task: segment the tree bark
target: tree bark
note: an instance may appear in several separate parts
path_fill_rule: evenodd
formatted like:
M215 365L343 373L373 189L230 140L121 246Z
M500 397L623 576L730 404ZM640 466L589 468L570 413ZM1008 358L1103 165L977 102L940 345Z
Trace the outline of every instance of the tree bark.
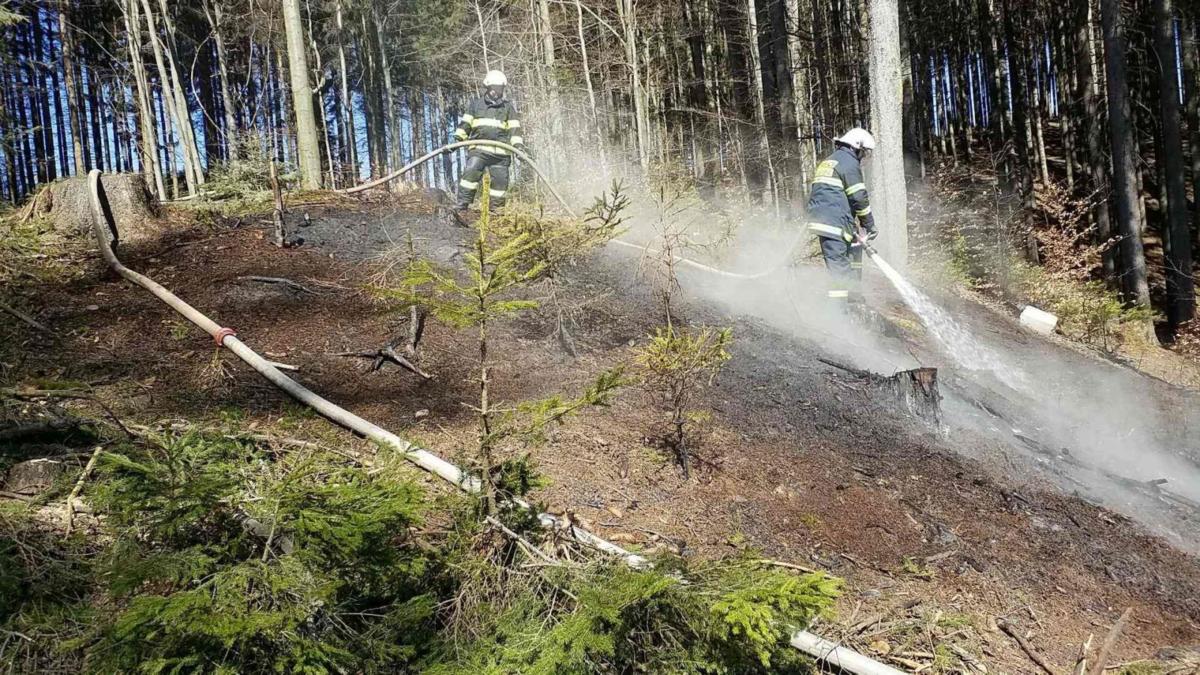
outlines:
M870 38L870 95L874 132L878 145L872 161L872 208L881 233L879 241L881 253L894 265L903 266L907 263L908 241L907 218L907 197L903 158L903 64L900 53L898 7L897 0L869 0Z
M1090 186L1094 193L1092 215L1096 229L1096 242L1105 247L1113 236L1109 198L1109 159L1104 151L1104 129L1099 78L1098 74L1100 70L1093 47L1094 41L1092 1L1088 0L1080 5L1078 21L1079 28L1076 40L1079 68L1079 88L1077 96L1083 103L1083 117L1086 127L1087 163ZM1104 278L1110 282L1115 280L1115 261L1112 248L1107 246L1102 255L1102 266Z
M1162 163L1165 174L1166 214L1165 239L1166 275L1168 298L1167 314L1170 325L1174 327L1193 318L1195 314L1195 293L1192 275L1191 234L1189 230L1183 139L1181 124L1175 33L1175 14L1172 0L1154 0L1155 18L1155 36L1154 47L1157 58L1159 80Z
M70 26L69 0L57 0L59 35L69 116L69 120L74 156L74 170L76 175L83 175L89 168L84 152L81 121L79 85L75 61L76 57L76 49L73 31Z
M232 95L232 91L229 85L228 66L228 55L222 30L223 6L220 0L202 0L205 14L212 29L218 65L219 82L223 113L223 131L226 147L226 159L233 162L239 159L240 153L237 121L235 112L237 104Z
M338 40L338 54L341 95L341 123L344 134L346 146L346 160L350 167L350 180L354 181L358 179L359 170L358 166L357 143L354 114L353 98L350 93L348 65L346 57L345 46L346 39L342 0L338 0L335 7L335 16Z
M1108 90L1109 131L1113 169L1113 188L1118 230L1122 238L1120 244L1122 267L1121 273L1122 287L1126 301L1132 304L1150 307L1150 301L1147 272L1142 237L1144 217L1139 205L1139 197L1133 140L1134 129L1131 122L1131 105L1128 92L1125 31L1120 11L1120 0L1100 0L1101 15Z
M295 115L298 161L303 187L307 189L319 189L322 183L320 149L311 88L309 84L307 54L299 4L299 0L283 0L282 5L288 52L288 67L291 83L292 105Z
M167 112L179 133L178 141L182 150L185 176L189 194L195 194L202 181L203 172L198 173L198 151L192 129L189 108L178 79L178 74L174 64L174 58L170 51L166 49L158 33L157 22L148 0L141 0L142 10L145 14L147 33L159 74L161 96ZM176 168L172 162L171 169L173 176ZM173 146L167 146L174 153Z
M1193 201L1192 224L1193 234L1200 238L1200 10L1193 9L1191 17L1186 15L1181 32L1184 62L1184 80L1187 98L1186 105L1188 124L1190 131L1190 140L1191 166L1193 182Z

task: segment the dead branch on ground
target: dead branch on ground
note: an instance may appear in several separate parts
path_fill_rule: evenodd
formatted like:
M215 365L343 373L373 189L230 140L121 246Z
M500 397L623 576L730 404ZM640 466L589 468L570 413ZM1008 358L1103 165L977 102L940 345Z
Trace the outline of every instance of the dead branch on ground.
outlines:
M10 314L30 326L48 335L55 335L53 331L44 325L40 323L28 315L0 301L0 310Z
M1029 657L1038 666L1049 675L1058 675L1057 671L1047 663L1045 659L1028 642L1020 633L1016 628L1006 621L1002 620L997 624L1000 629L1014 639L1021 648Z
M1104 640L1094 662L1088 671L1088 675L1103 675L1107 661L1111 651L1119 639L1125 627L1132 612L1132 607L1125 610L1111 629Z
M249 275L247 276L240 276L236 278L240 281L253 281L265 283L272 283L285 285L301 292L313 295L318 295L317 292L299 283L287 278Z
M66 501L66 534L70 534L73 528L75 509L75 502L86 480L92 471L103 449L104 445L97 445L75 484Z

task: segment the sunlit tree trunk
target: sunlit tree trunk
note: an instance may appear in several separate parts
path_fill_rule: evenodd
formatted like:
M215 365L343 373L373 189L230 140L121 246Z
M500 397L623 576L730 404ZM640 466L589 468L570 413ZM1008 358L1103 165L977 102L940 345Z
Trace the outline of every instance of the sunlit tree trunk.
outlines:
M69 115L69 125L72 139L74 170L76 175L81 175L89 169L83 144L78 77L76 66L76 49L73 31L71 25L69 0L57 0L60 47L62 55L64 78Z
M338 63L341 92L341 104L340 108L342 116L341 123L346 145L346 160L351 167L350 180L356 180L359 174L353 99L350 92L349 79L349 70L346 55L345 45L346 39L342 0L337 0L335 10L338 46Z
M223 130L226 146L226 158L231 161L237 161L240 153L237 122L235 112L237 105L232 96L232 91L229 84L228 65L229 59L225 44L222 28L223 12L222 0L202 0L204 12L212 30L216 53L219 82L223 113Z
M159 75L161 95L168 113L179 134L179 141L182 151L185 177L189 194L195 194L201 181L202 172L197 176L198 160L198 150L194 143L194 137L190 132L192 128L189 110L186 99L179 84L173 58L165 47L158 33L157 21L148 0L141 0L146 22L148 39L151 45ZM174 162L170 170L175 171Z
M881 233L879 243L882 254L895 265L906 265L908 248L907 197L903 158L903 65L900 52L898 9L897 0L869 0L870 36L870 93L874 135L878 146L871 161L871 184L872 208Z
M282 0L284 26L286 31L292 107L295 118L295 127L298 161L302 186L307 189L319 189L322 183L320 149L311 88L309 81L306 43L300 9L299 0Z

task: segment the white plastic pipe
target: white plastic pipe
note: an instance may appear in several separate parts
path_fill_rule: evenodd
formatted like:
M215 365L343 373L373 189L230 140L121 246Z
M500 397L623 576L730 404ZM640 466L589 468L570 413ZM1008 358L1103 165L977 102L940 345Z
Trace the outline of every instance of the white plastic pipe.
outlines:
M467 492L479 492L481 482L458 467L337 405L323 398L289 377L237 338L231 329L222 327L153 280L124 266L116 256L109 242L110 232L115 235L117 231L104 195L100 169L93 169L89 174L89 189L93 220L93 230L103 257L108 265L122 277L146 289L214 338L218 344L226 347L253 369L297 400L308 405L331 421L377 442L398 449L412 463L442 478ZM807 631L797 631L791 637L790 644L805 653L857 675L895 675L901 672L844 647L838 646ZM575 525L570 525L569 532L577 541L620 558L631 567L642 569L653 566L648 560ZM547 529L562 529L562 522L552 514L538 513L538 521ZM526 501L516 498L515 503L526 509L532 508Z
M841 670L862 675L904 675L904 672L869 658L855 651L824 639L806 631L799 631L792 636L790 644L794 647L816 657L829 665Z

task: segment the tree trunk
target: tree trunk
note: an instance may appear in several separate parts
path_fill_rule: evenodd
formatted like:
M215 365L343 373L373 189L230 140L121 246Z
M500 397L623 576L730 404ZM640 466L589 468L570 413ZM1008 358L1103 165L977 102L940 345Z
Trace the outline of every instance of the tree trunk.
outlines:
M1173 0L1154 0L1155 16L1155 51L1157 57L1159 80L1162 163L1165 174L1166 209L1165 238L1166 275L1168 298L1167 314L1170 325L1175 327L1195 316L1195 294L1192 273L1191 234L1189 230L1183 140L1180 111Z
M69 4L68 0L57 0L59 35L69 116L69 120L74 156L74 171L76 175L83 175L89 168L84 154L80 108L79 104L80 98L75 61L76 51L74 36L70 25Z
M217 59L220 92L223 114L223 133L226 146L226 159L233 162L239 159L240 153L237 122L235 112L237 105L231 94L228 72L228 55L222 30L223 6L220 0L202 0L204 12L212 29Z
M1191 17L1186 17L1181 32L1184 61L1184 80L1187 97L1186 105L1188 124L1190 131L1190 140L1189 144L1193 185L1193 201L1192 228L1195 236L1200 238L1200 10L1193 10Z
M299 0L283 0L282 4L284 24L287 36L288 66L291 81L292 105L295 115L298 161L303 187L307 189L319 189L322 181L320 151L316 121L314 111L312 90L309 84L307 54L299 4Z
M1105 131L1102 116L1099 77L1099 67L1093 47L1094 43L1092 0L1087 0L1080 6L1079 29L1075 44L1079 53L1079 88L1077 96L1083 103L1083 117L1086 128L1088 174L1093 192L1093 217L1096 228L1096 242L1106 246L1113 235L1109 198L1109 160L1104 150L1104 137ZM1115 263L1113 250L1107 247L1102 255L1102 266L1104 277L1109 282L1115 281Z
M639 64L636 19L634 13L635 5L633 0L617 0L618 16L622 27L626 66L630 71L631 94L634 110L636 132L637 152L640 166L645 170L649 165L648 115L646 109L646 100L643 88Z
M161 96L167 111L179 134L178 140L182 150L185 176L189 193L195 195L202 178L195 173L198 165L198 150L194 143L194 136L188 133L192 129L189 109L181 88L178 82L173 57L163 44L158 32L157 22L148 0L141 0L142 10L145 14L148 38L151 45L159 75ZM177 168L172 163L171 169L173 176Z
M1144 217L1139 205L1133 133L1126 67L1126 41L1119 0L1100 0L1108 95L1109 130L1113 169L1113 186L1118 231L1122 238L1120 245L1122 265L1121 278L1125 298L1129 303L1149 307L1150 301L1147 273L1142 237Z
M352 182L357 180L359 174L353 100L350 93L348 68L345 50L345 29L342 0L338 0L335 7L335 14L338 44L338 54L341 95L341 123L346 146L346 160L350 166L350 178Z
M900 53L898 7L897 0L869 0L870 34L870 92L873 127L878 146L873 158L871 191L874 216L880 227L880 251L893 265L902 266L906 265L908 246L907 213L907 197L903 158L903 64Z
M1015 133L1015 163L1011 175L1027 207L1033 207L1033 197L1030 152L1030 129L1028 121L1028 113L1026 85L1027 63L1023 41L1015 25L1010 0L1005 0L1004 8L1006 40L1009 59L1009 72L1011 84L1011 100L1012 122Z

